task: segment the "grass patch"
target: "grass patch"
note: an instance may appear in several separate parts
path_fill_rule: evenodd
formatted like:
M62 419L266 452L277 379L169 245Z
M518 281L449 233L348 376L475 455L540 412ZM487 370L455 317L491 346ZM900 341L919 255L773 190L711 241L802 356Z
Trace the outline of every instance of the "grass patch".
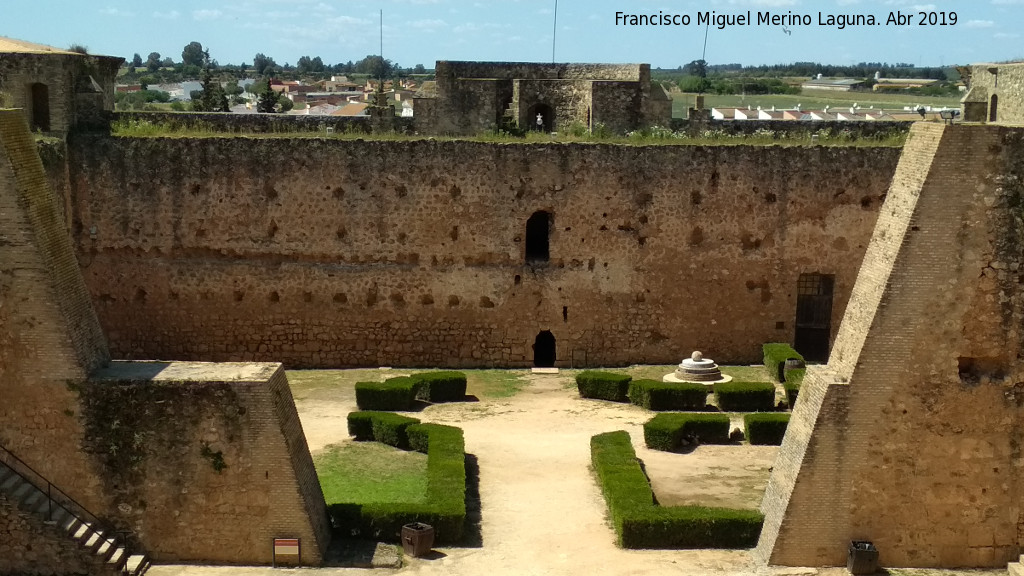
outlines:
M905 143L905 135L882 139L856 138L841 134L824 133L814 142L808 133L790 134L786 133L730 134L723 131L712 131L692 136L684 132L673 132L668 128L655 127L636 131L623 135L556 133L527 132L523 138L499 131L473 136L456 137L423 135L382 132L367 134L360 131L337 131L331 134L321 131L246 132L242 133L219 131L214 127L200 124L175 126L146 119L121 119L111 124L111 134L116 137L133 138L202 138L321 139L353 141L369 140L376 141L409 141L429 139L435 141L468 141L507 144L581 143L648 146L653 145L718 146L754 145L805 146L842 146L899 147Z
M521 370L466 370L467 380L467 392L480 398L500 399L512 397L522 390L528 383L525 372Z
M376 442L333 444L314 457L314 463L327 504L364 504L387 503L422 502L427 490L427 455L418 452L404 451Z
M339 400L350 399L355 401L354 384L360 381L377 381L390 372L383 372L378 369L356 369L354 370L290 370L286 373L293 396L295 400L323 399L329 397L341 396Z

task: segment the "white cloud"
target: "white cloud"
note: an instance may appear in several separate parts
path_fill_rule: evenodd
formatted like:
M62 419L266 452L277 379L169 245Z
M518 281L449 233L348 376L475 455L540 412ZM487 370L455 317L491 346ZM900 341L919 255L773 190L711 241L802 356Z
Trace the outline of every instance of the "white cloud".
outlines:
M970 20L963 25L968 28L990 28L994 26L994 22L990 20Z
M152 14L153 17L159 19L165 19L172 20L180 18L180 13L176 10L172 10L168 12L161 12L157 11Z
M200 10L197 10L192 13L194 19L198 21L205 21L218 19L223 13L219 10L215 10L204 9Z

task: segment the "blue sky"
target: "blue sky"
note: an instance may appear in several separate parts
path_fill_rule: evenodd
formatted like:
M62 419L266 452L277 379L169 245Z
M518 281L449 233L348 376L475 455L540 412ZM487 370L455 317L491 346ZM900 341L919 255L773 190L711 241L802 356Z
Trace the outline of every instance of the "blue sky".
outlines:
M220 63L249 62L257 52L294 64L301 55L321 56L326 64L355 60L379 51L378 10L384 10L384 56L406 67L422 63L430 68L436 59L466 60L551 61L554 0L253 0L146 2L138 0L35 0L31 2L8 2L0 19L0 35L62 47L79 42L92 52L127 57L154 52L180 60L183 46L193 40L201 42ZM556 60L583 62L648 62L657 67L676 67L701 57L706 27L696 25L697 13L738 14L765 12L807 14L814 20L811 26L788 26L752 25L709 29L707 55L709 63L771 64L810 60L833 64L850 64L864 61L903 62L927 66L1024 58L1024 0L963 0L950 2L919 0L559 0ZM921 26L917 25L889 26L884 23L892 10L912 15L919 11L957 13L956 26ZM690 26L616 26L616 13L656 14L660 12L691 16ZM819 25L819 14L874 15L880 25L839 28Z

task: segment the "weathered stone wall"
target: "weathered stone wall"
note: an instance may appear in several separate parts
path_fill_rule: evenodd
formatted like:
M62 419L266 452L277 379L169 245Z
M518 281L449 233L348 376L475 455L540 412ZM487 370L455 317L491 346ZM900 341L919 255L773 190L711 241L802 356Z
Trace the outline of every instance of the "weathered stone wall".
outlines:
M56 525L44 523L40 518L22 511L4 494L0 492L0 574L14 574L27 576L40 575L58 575L85 574L101 576L115 576L121 572L96 555L89 552L74 540L66 536Z
M637 81L650 80L650 64L599 64L577 63L555 63L551 64L516 62L441 61L437 61L435 68L435 77L441 86L460 78L521 79L606 80Z
M330 537L325 503L284 373L279 364L137 363L114 362L81 386L80 409L85 425L84 450L91 455L94 471L105 480L108 517L134 534L154 560L239 564L270 564L272 538L302 538L305 563L318 563Z
M979 64L971 67L970 91L963 100L965 120L975 122L987 122L991 120L992 96L997 97L996 122L1003 124L1024 124L1024 63L1014 63L1010 64Z
M67 385L106 363L110 357L55 197L47 187L47 178L21 111L0 111L0 398L0 443L88 508L97 509L100 480L86 472L86 459L69 439L80 438L83 430L75 415L77 396Z
M836 275L833 326L836 330L899 153L896 149L562 145L499 145L465 142L206 139L129 139L80 137L70 143L75 241L99 315L118 357L211 360L280 360L292 366L531 366L535 338L542 329L554 332L559 366L674 363L698 348L719 361L757 362L762 342L793 339L798 277L802 272ZM552 213L550 264L524 264L525 222L539 209Z
M114 106L114 83L120 58L86 56L77 54L20 54L2 53L0 60L0 107L17 108L31 126L33 115L33 107L31 86L36 83L46 84L48 91L48 99L50 122L49 133L64 134L80 120L92 121L99 110L112 110ZM100 86L100 92L93 92L92 79Z
M592 87L593 117L593 125L602 124L608 129L615 133L624 133L648 124L666 125L671 118L671 112L663 118L653 118L649 120L644 116L645 106L649 107L649 90L646 96L639 83L617 82L609 82L594 82Z
M850 540L873 540L884 566L957 567L1000 567L1020 553L1022 487L1020 477L1022 352L1021 321L1024 316L1024 294L1020 287L1020 270L1024 261L1024 220L1020 209L1024 191L1024 132L1004 127L915 125L875 231L828 366L810 370L762 505L767 518L757 554L771 563L790 565L843 565Z
M564 131L574 124L589 129L589 116L591 108L591 88L592 82L584 80L569 81L517 80L514 84L514 95L513 107L519 126L527 130L534 129L536 124L536 115L530 113L535 110L534 106L540 104L550 106L554 116L553 121L546 127L546 131Z
M100 517L113 517L133 533L134 539L158 558L257 563L270 562L270 537L303 537L306 562L317 563L328 538L323 499L283 372L275 365L233 376L223 374L233 368L207 364L192 372L171 366L148 378L162 383L148 388L137 375L128 386L118 387L119 381L89 379L109 362L109 354L54 194L50 191L36 146L20 111L0 111L0 399L0 443L64 492ZM210 472L217 451L231 471Z
M622 132L653 124L665 125L671 118L671 106L651 104L650 66L646 64L613 65L595 64L550 64L438 61L436 68L436 89L430 97L419 97L415 101L417 131L428 134L475 135L498 127L507 107L511 108L511 115L523 129L534 129L533 106L541 103L552 108L555 118L546 120L546 129L563 129L574 123L589 127L591 114L600 114L606 127ZM602 107L600 112L590 110L598 96Z

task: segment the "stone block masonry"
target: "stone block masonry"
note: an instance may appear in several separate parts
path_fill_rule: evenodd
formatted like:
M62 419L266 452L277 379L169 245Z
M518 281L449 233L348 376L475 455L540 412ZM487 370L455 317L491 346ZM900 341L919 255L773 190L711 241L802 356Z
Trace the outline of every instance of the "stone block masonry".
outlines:
M107 487L113 521L132 530L155 561L177 561L222 564L270 564L272 538L301 538L305 564L318 564L330 538L326 506L283 370L279 364L242 364L116 362L96 373L81 389L81 411L85 424L84 450L92 456L93 468Z
M318 564L329 537L324 501L281 365L110 364L108 349L81 274L56 195L50 189L36 146L20 112L1 110L0 115L0 442L84 508L130 532L133 543L159 560L268 564L272 537L302 537L306 564ZM0 504L0 551L7 540L21 542L32 532L39 543L40 566L61 563L61 573L96 573L50 542L52 535Z
M387 365L473 367L532 365L535 337L547 329L556 337L558 366L676 363L697 348L723 362L758 362L763 341L793 341L799 274L816 273L835 275L834 335L900 152L894 148L625 146L576 144L502 145L469 142L210 139L143 139L76 136L69 142L70 195L76 246L97 311L117 357L229 361L281 361L292 367L346 367ZM550 262L525 262L526 221L539 210L550 213Z
M873 540L884 567L1001 567L1020 553L1022 487L1020 482L1022 354L1024 227L1021 209L1024 192L1024 129L916 124L912 130L862 266L828 365L810 368L761 507L767 518L756 555L770 564L809 566L844 565L850 540Z

